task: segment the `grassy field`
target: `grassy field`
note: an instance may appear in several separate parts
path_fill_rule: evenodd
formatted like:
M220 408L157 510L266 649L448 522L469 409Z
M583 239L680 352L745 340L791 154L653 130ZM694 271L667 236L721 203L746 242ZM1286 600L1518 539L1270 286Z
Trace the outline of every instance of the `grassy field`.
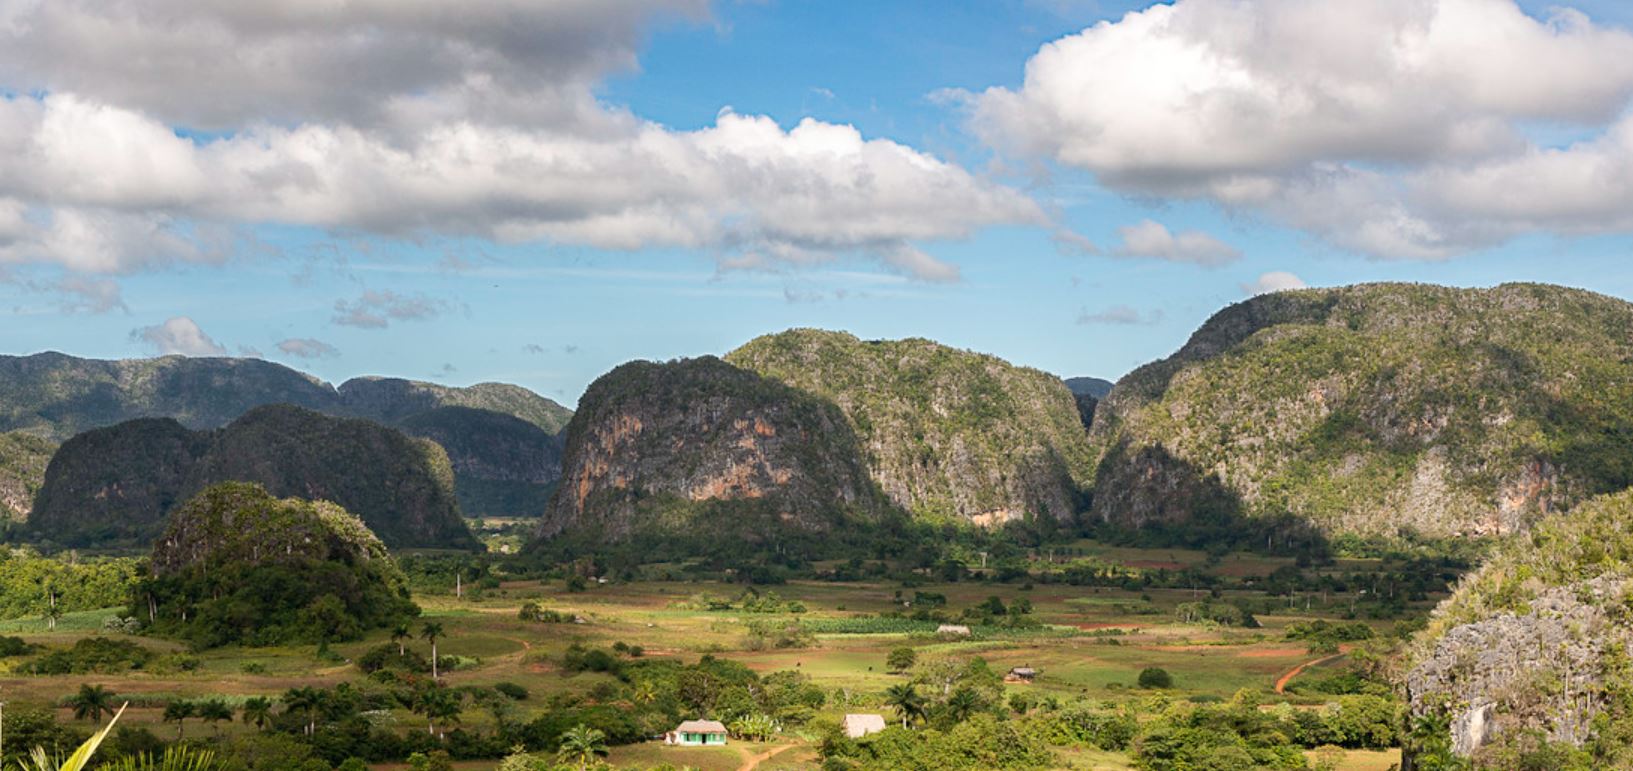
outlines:
M1163 667L1174 676L1171 699L1229 699L1244 688L1269 694L1277 676L1314 657L1303 644L1282 639L1287 625L1323 614L1259 615L1263 628L1250 630L1179 623L1173 609L1205 595L1188 589L1123 590L1043 584L930 583L905 589L896 583L798 581L770 588L780 597L806 606L801 618L860 633L821 633L810 649L746 650L747 622L763 615L703 610L705 597L735 598L744 587L705 581L612 583L568 593L559 582L515 581L473 597L419 596L427 620L439 620L447 632L438 649L468 662L444 676L450 685L521 684L533 695L518 705L524 717L546 710L549 695L565 692L587 693L610 677L598 674L565 675L557 664L571 644L606 646L619 642L643 647L646 656L694 660L705 653L736 660L760 672L796 669L836 696L822 714L834 718L846 711L882 712L881 691L904 678L886 672L885 657L892 648L911 645L922 657L943 654L981 655L1000 671L1024 665L1042 670L1035 683L1006 685L1007 689L1068 698L1124 699L1136 695L1136 675L1147 666ZM163 655L145 671L108 675L33 677L14 673L15 663L0 658L0 701L57 705L83 683L100 684L122 696L143 698L125 720L170 738L178 727L161 721L163 698L222 696L234 703L255 695L277 696L291 687L357 681L363 676L349 661L388 640L380 630L362 640L333 646L330 657L320 658L314 646L249 650L230 648L190 654L165 641L132 637ZM897 593L944 593L950 610L973 606L990 596L1031 602L1042 629L948 641L920 632L887 631L891 624L871 616L903 608ZM758 762L761 769L816 768L815 754L805 741L792 737L765 744L736 743L724 748L674 748L651 742L614 748L611 763L638 766L669 763L707 769L740 769L762 753L788 747ZM100 631L111 610L69 614L50 632L38 618L0 622L0 631L46 646L63 646ZM1208 560L1199 551L1121 549L1084 543L1099 558L1137 567L1203 566ZM1262 575L1291 561L1231 554L1207 567L1226 576ZM1060 753L1061 768L1128 769L1128 758L1114 753L1073 751ZM1340 768L1350 771L1383 771L1399 753L1350 752ZM540 623L518 620L517 611L526 602L577 616L582 623ZM190 735L250 730L241 724L206 726L193 721L181 727ZM389 717L405 730L424 730L422 719L402 708ZM491 716L473 707L461 719L467 729L491 726ZM491 762L459 763L459 768L492 769ZM72 723L71 712L59 706L58 718Z

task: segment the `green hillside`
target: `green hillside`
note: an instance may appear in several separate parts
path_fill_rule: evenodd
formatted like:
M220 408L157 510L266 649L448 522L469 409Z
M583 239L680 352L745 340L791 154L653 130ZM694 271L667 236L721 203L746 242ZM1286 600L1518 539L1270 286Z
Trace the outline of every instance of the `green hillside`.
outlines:
M260 483L275 495L332 501L358 514L390 547L473 548L477 545L459 516L449 459L439 446L368 421L336 418L296 407L276 405L256 409L219 431L194 432L169 419L142 419L82 434L67 442L51 461L29 528L38 537L52 543L76 546L148 543L162 531L172 509L207 486L229 481Z
M1081 504L1080 492L1092 479L1091 455L1074 398L1059 377L1012 365L995 357L955 349L926 340L864 341L844 333L802 329L758 338L727 355L726 361L837 404L859 438L866 463L876 483L894 503L925 520L969 522L990 526L1036 516L1048 521L1073 522Z
M1514 532L1544 514L1633 481L1633 305L1603 295L1546 285L1505 285L1490 289L1460 289L1419 285L1379 284L1267 294L1224 309L1203 325L1177 354L1129 373L1097 407L1091 438L1099 460L1093 511L1098 518L1122 525L1197 523L1199 518L1292 516L1328 533L1395 536L1407 532L1441 536Z

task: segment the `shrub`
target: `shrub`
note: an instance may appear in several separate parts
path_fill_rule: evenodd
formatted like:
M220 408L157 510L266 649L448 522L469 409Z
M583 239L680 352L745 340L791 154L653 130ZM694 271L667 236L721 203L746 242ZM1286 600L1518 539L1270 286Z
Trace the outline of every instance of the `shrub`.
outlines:
M1166 670L1156 667L1147 667L1139 673L1137 683L1139 687L1149 689L1164 689L1173 687L1173 678Z
M521 701L529 698L529 692L525 687L518 684L506 681L497 683L492 687L495 691L513 700Z
M414 650L400 650L396 644L387 643L371 649L357 659L356 664L364 673L372 673L382 670L393 670L403 672L420 673L429 672L431 668L429 662L425 656Z

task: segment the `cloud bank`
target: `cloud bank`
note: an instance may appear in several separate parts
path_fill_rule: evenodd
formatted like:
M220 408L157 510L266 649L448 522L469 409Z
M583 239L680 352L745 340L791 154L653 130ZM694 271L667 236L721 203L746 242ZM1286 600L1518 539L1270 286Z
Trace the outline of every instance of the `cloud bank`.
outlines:
M1181 0L1128 14L1043 46L1027 63L1023 86L969 96L973 127L994 146L1092 172L1105 185L1132 194L1207 199L1316 234L1342 248L1384 258L1439 259L1535 231L1580 234L1633 231L1633 118L1623 116L1633 91L1633 34L1595 24L1580 12L1559 8L1543 19L1530 17L1512 0ZM1537 125L1565 125L1598 131L1586 141L1551 148L1531 136Z
M455 7L427 0L369 0L347 3L138 0L122 2L0 0L0 87L19 95L0 98L0 264L47 263L85 274L121 274L173 263L219 263L240 252L246 226L273 223L400 237L471 236L502 242L547 242L619 250L674 246L717 254L725 264L798 266L864 256L926 281L956 279L957 270L922 250L921 243L964 238L990 225L1046 220L1031 198L910 147L809 118L786 130L768 118L722 111L710 127L678 132L597 101L593 89L609 73L632 68L642 32L659 18L703 16L704 0L518 2L480 0Z

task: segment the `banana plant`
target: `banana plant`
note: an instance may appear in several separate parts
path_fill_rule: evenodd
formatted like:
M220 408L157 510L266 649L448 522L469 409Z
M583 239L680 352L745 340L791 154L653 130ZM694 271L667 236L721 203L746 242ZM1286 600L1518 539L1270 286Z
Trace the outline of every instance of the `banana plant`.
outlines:
M83 743L66 759L54 759L47 755L43 747L35 746L27 759L18 762L19 771L85 771L89 766L94 755L99 747L111 732L128 705L128 702L122 705L109 723L94 734Z

